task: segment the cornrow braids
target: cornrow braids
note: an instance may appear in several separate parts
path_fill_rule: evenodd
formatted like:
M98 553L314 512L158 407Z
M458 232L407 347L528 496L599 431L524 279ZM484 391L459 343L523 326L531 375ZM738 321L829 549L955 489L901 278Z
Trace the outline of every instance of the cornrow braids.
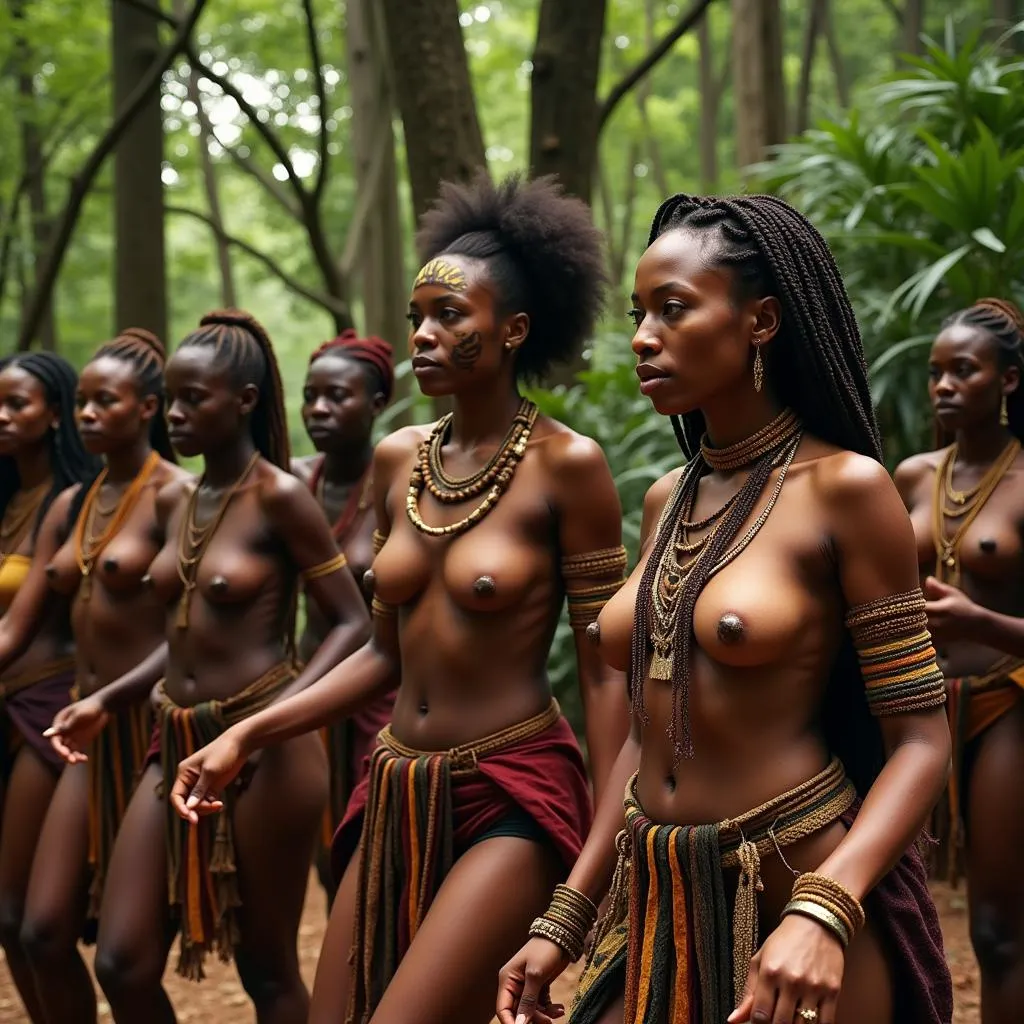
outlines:
M363 368L372 393L383 394L385 403L389 402L392 396L394 385L394 371L393 350L389 343L376 336L360 338L354 329L349 328L335 338L322 344L315 349L309 358L309 366L323 356L330 354L356 362Z
M270 340L263 326L248 313L240 310L223 310L209 313L201 319L199 328L190 334L180 343L179 348L196 347L212 348L221 364L229 368L239 386L251 383L258 387L259 396L250 420L253 442L267 460L285 471L289 471L290 445L287 428L284 395L279 368Z
M33 528L32 536L34 541L41 523L57 495L68 487L91 482L101 470L101 462L85 450L76 426L75 409L77 375L71 364L58 355L48 352L29 352L12 355L0 360L0 372L8 368L17 367L32 375L43 387L47 401L58 413L59 421L50 436L50 459L53 483L41 506ZM0 457L0 517L21 484L15 460L11 457Z
M669 230L715 233L714 244L708 247L708 263L732 270L737 301L775 294L782 309L781 326L763 355L767 379L781 405L793 409L809 432L837 446L882 461L882 443L873 410L862 343L854 312L830 247L810 222L781 199L761 195L721 198L678 195L664 201L653 219L649 244ZM885 761L880 730L868 711L861 676L853 646L846 632L824 699L820 722L828 744L842 760L862 797L866 794ZM755 510L776 462L768 457L759 462L719 523L711 551L692 568L686 589L690 598L678 612L679 648L686 652L673 661L673 689L679 687L688 668L693 608L710 575L716 556L728 549ZM662 553L674 533L668 521L658 536L640 584L634 630L641 653L634 650L631 678L644 680L652 585ZM685 473L701 476L709 472L699 449L705 427L703 413L696 411L672 418L676 435L691 464ZM633 692L633 704L642 703L642 694Z
M1021 375L1021 382L1015 390L1007 396L1006 405L1009 431L1024 443L1024 315L1017 306L1006 300L995 298L981 298L969 307L952 314L942 324L942 330L952 326L965 326L984 332L996 346L1000 369L1016 367ZM951 438L940 435L939 440L941 447L951 442Z
M157 396L158 409L150 424L150 439L152 447L164 459L173 463L178 461L169 437L164 405L164 369L166 362L166 347L153 333L141 328L126 328L117 337L101 346L93 356L93 360L107 356L129 363L135 369L136 383L140 397Z

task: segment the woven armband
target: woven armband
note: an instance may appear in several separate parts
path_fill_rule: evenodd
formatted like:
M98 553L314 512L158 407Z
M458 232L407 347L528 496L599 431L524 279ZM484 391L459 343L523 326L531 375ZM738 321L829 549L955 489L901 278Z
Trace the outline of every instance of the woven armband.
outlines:
M300 574L302 581L307 582L333 574L343 568L347 565L347 560L344 554L340 552L330 559L316 565L301 570Z
M380 552L387 540L387 535L376 529L374 529L372 537L372 546L373 554L376 555Z
M846 626L852 635L865 685L868 704L873 715L880 716L919 711L939 706L946 701L945 681L935 661L935 652L927 626L924 597L919 588L851 608L846 617Z
M627 560L625 548L620 545L615 548L603 549L566 557L561 561L561 571L564 582L571 626L575 631L584 629L595 620L606 603L624 585Z
M371 615L384 619L393 618L396 613L396 609L394 605L386 603L374 596L371 602Z

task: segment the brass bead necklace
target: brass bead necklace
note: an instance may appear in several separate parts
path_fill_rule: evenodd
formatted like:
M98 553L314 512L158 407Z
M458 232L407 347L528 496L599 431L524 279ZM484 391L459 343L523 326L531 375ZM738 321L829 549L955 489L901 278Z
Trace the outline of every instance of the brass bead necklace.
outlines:
M195 520L198 497L204 478L200 479L191 494L183 518L179 538L177 568L179 577L184 587L178 606L176 622L177 629L187 630L192 594L197 585L197 576L199 565L217 529L220 525L231 501L247 479L260 456L258 449L253 454L242 473L225 493L216 511L206 525L198 527Z
M438 475L436 468L441 466L440 453L451 425L451 413L444 417L436 424L431 433L419 446L417 464L411 475L406 504L408 518L416 529L429 536L450 537L463 533L481 521L496 505L511 483L516 469L524 454L539 412L534 403L523 400L499 449L483 469L464 479ZM484 500L463 519L445 526L430 526L421 518L418 503L424 487L439 501L446 504L456 504L478 496L486 490Z
M775 419L751 436L732 445L720 448L710 447L706 433L701 441L701 453L704 460L711 469L722 472L746 468L773 449L779 444L780 436L794 432L799 424L795 413L790 409L784 409Z
M957 491L952 485L955 463L959 448L955 443L947 450L936 472L933 503L933 534L936 553L936 578L958 587L961 581L960 546L967 532L1003 478L1013 465L1021 448L1020 440L1012 438L978 483L965 491ZM951 535L946 534L946 519L960 521Z
M98 556L117 532L121 529L139 500L145 487L161 460L157 452L151 451L139 471L114 504L108 509L101 508L99 501L100 491L107 478L108 469L104 468L88 492L76 521L73 540L76 560L82 576L79 592L82 601L86 603L91 599L91 577ZM103 529L98 535L93 532L97 514L110 517Z

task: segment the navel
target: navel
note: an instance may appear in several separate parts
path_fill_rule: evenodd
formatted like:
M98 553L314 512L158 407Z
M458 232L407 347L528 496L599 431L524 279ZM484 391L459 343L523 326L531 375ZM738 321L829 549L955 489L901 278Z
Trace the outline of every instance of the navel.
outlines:
M496 591L496 583L493 577L488 575L483 575L476 580L473 585L473 589L476 594L480 596L492 596Z
M723 615L718 622L717 635L719 641L726 645L733 645L743 641L745 632L745 626L742 620L737 614L730 612Z
M419 704L418 711L421 716L425 716L429 713L429 708L428 703L424 700Z
M670 774L666 775L665 780L666 789L671 793L675 792L677 784L674 774Z

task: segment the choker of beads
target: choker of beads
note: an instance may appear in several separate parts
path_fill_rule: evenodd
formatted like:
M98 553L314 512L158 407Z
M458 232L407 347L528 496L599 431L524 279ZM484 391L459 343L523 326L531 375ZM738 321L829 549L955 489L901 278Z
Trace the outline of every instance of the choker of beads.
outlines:
M746 468L768 453L775 450L799 431L800 423L795 413L790 409L785 409L767 425L751 436L732 445L720 448L710 447L706 433L701 441L701 453L705 462L712 470L726 472Z
M466 478L453 478L445 473L442 464L441 453L450 431L452 417L449 413L437 423L429 436L419 446L417 464L412 473L406 503L408 518L417 530L431 536L452 536L465 532L485 517L496 505L511 483L516 469L524 454L538 415L536 404L524 399L521 404L504 439L493 457L477 472ZM419 511L419 498L425 488L441 504L460 504L484 494L483 501L461 520L445 526L431 526L424 522Z

